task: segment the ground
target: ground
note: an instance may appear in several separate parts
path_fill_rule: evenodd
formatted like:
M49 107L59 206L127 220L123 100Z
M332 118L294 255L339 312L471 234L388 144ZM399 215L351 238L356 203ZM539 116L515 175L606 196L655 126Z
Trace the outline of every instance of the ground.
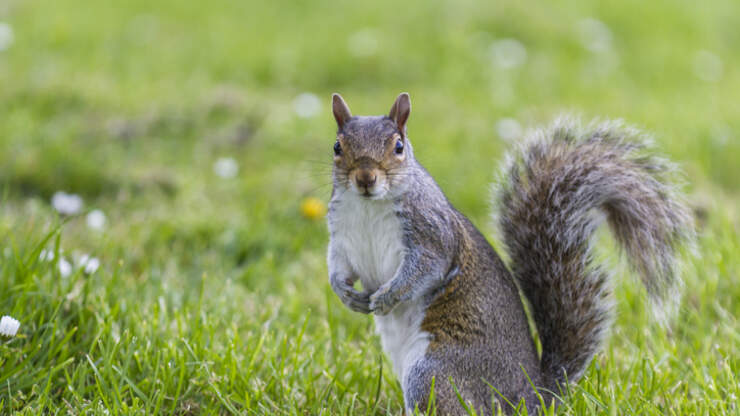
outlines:
M413 107L408 128L416 153L455 204L498 246L489 214L490 185L505 149L527 129L567 112L593 117L619 118L654 133L656 147L686 172L685 190L698 218L699 239L695 255L686 266L683 302L671 325L662 326L652 317L643 291L616 256L606 235L599 238L601 252L617 269L615 331L557 414L737 414L740 391L740 210L740 112L736 95L740 88L740 7L735 0L596 3L576 2L379 1L375 2L287 1L31 1L9 0L0 3L0 314L20 320L18 335L0 338L0 414L115 414L397 414L402 408L402 391L380 349L371 318L345 309L328 286L325 258L327 236L322 204L328 200L334 127L329 95L338 90L357 114L387 113L398 92L409 91Z

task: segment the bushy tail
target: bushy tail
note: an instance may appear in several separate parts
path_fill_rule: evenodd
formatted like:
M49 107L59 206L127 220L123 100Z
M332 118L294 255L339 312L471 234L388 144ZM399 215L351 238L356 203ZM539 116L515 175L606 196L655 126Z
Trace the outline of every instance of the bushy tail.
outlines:
M611 323L611 310L609 274L593 262L590 244L593 232L605 219L658 307L662 306L667 295L680 286L676 257L681 246L693 240L693 226L690 212L677 196L671 180L674 171L668 162L645 153L648 139L644 134L615 122L596 124L584 129L575 121L561 120L549 128L532 132L517 153L510 155L498 195L499 205L498 220L511 261L512 272L530 304L543 347L541 366L544 374L561 383L566 374L571 383L579 378L598 349Z

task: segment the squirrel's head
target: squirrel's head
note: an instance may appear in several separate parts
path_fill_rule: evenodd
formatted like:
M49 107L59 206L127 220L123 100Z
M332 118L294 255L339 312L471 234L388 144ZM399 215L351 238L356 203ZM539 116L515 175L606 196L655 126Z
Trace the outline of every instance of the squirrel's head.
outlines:
M410 99L408 93L401 93L395 101L388 115L382 116L352 116L348 106L339 94L333 94L333 113L338 126L337 137L333 146L334 162L333 176L335 188L339 187L341 191L351 191L369 199L381 199L399 194L405 187L404 177L413 157L411 145L406 135L406 125L410 112Z

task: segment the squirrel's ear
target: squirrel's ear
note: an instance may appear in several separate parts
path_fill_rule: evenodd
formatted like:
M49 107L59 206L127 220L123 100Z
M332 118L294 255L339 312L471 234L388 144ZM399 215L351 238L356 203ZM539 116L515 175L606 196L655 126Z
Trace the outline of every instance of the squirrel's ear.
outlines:
M406 123L410 114L411 107L409 94L405 92L399 95L391 108L389 113L389 117L397 124L399 130L405 135L406 131Z
M332 95L332 106L333 114L338 126L340 130L346 122L352 117L350 110L346 103L343 99L337 92Z

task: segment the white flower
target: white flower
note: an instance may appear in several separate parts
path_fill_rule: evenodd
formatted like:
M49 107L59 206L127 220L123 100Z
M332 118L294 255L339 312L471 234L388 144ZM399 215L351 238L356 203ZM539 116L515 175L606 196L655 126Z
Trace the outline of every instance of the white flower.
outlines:
M44 261L51 261L55 258L54 251L52 250L42 249L39 256L39 260Z
M508 142L513 141L521 137L522 133L522 129L519 122L517 120L509 118L504 118L497 121L496 126L496 131L500 138Z
M102 230L106 223L106 216L101 210L98 209L91 211L87 214L86 219L87 226L92 229L97 230Z
M69 215L73 215L79 213L83 206L83 200L78 194L68 194L62 191L57 191L52 197L52 205L60 214Z
M99 258L93 257L87 254L84 254L79 257L77 261L78 267L83 267L86 274L91 274L95 272L99 268L100 264Z
M375 55L378 49L379 44L376 32L372 29L365 28L356 32L349 37L347 41L347 46L350 53L357 57L365 57Z
M90 274L91 274L98 270L100 263L99 259L95 258L91 258L87 263L85 266L85 273Z
M711 52L705 50L701 50L695 53L693 64L694 74L700 79L709 82L716 82L720 80L723 74L723 63L719 56Z
M580 34L580 39L583 46L590 51L596 53L609 51L612 46L612 33L608 26L599 20L592 18L585 18L578 23L578 27Z
M0 52L4 51L10 46L11 46L14 40L14 34L11 26L4 22L0 22Z
M310 118L316 116L319 112L321 108L321 104L319 98L315 94L309 93L302 93L295 98L293 102L294 110L297 115L302 118Z
M503 69L512 69L522 66L526 61L527 57L527 53L526 49L522 43L515 39L501 39L491 43L490 50L491 58L494 65Z
M0 320L0 334L8 337L12 337L16 335L20 326L20 322L17 320L9 316L3 316Z
M213 166L213 170L215 174L222 178L227 179L233 178L237 175L239 168L238 164L233 158L227 157L222 157L215 162Z
M72 265L65 259L60 257L60 258L58 262L58 268L60 273L62 277L67 277L71 274L72 270Z

